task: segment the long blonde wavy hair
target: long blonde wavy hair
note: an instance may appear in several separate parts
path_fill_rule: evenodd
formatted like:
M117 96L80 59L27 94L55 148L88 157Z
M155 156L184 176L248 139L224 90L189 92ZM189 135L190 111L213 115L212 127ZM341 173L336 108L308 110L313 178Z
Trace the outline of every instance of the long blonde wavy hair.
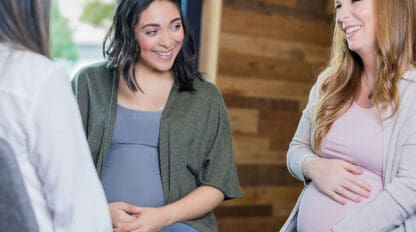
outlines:
M373 88L371 100L380 114L390 106L392 107L392 112L387 118L393 117L397 112L400 100L398 89L398 83L404 73L410 66L415 64L414 54L415 48L415 21L415 0L374 0L376 8L376 32L377 76ZM361 59L357 54L350 50L344 37L344 33L335 22L330 58L329 63L325 71L325 75L319 90L319 97L314 119L313 149L319 154L322 141L329 131L335 120L343 114L348 107L347 106L351 105L358 91L363 69L363 63Z

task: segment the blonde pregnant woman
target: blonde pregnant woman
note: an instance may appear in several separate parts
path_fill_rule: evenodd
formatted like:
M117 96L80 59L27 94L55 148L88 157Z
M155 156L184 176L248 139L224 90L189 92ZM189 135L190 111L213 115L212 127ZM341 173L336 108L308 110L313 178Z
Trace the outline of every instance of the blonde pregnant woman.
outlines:
M305 188L289 218L280 231L416 231L416 82L416 71L414 67L414 0L360 0L335 0L334 4L336 15L330 62L327 67L321 74L311 91L308 103L304 111L297 130L291 142L287 157L289 171L294 177L305 182Z

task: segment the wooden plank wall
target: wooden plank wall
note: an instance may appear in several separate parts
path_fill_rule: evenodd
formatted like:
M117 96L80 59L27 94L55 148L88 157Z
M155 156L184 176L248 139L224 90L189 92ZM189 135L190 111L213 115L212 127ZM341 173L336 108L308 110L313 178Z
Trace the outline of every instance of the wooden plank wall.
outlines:
M234 147L239 177L246 196L241 199L225 202L216 212L221 232L277 231L286 219L303 185L289 175L286 166L286 150L295 130L303 108L307 100L307 95L316 76L327 61L331 36L332 20L327 11L327 0L224 0L221 26L217 84L222 93L229 111L233 130Z

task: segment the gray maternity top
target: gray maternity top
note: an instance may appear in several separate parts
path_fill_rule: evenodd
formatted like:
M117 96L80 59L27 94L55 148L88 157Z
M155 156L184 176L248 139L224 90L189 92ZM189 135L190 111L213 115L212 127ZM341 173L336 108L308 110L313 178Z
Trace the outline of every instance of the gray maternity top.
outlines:
M159 163L158 146L160 121L162 110L158 111L146 111L132 110L119 105L117 108L116 121L109 152L103 168L102 181L103 186L108 202L113 202L122 201L131 204L143 207L156 207L164 205L164 198L161 180Z

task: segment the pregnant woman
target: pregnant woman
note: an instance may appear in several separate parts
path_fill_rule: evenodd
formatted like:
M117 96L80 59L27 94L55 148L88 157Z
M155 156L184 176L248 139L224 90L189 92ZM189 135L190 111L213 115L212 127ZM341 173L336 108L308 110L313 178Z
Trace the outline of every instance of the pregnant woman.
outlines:
M288 168L293 176L305 182L305 188L289 218L280 231L416 231L416 81L416 75L414 55L415 24L413 0L360 0L335 0L336 22L329 65L321 74L311 91L309 99L289 148L287 156Z
M80 71L73 82L89 143L96 166L101 178L110 209L114 231L178 231L182 232L209 231L218 231L213 211L224 199L231 199L242 195L237 176L232 150L231 131L227 113L221 96L214 85L202 79L195 66L195 45L183 19L179 0L122 0L117 1L113 25L108 36L105 50L107 62L89 66Z

